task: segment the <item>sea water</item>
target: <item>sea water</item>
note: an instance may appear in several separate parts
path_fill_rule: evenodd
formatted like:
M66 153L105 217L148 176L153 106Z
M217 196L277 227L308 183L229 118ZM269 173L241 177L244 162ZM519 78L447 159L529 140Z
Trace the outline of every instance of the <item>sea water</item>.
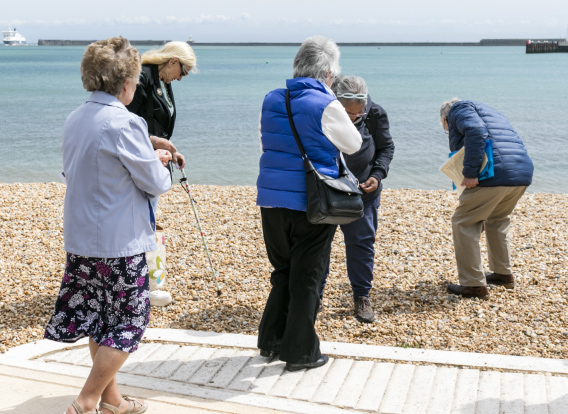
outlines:
M568 193L568 181L564 177L568 155L568 54L525 54L524 47L341 47L342 73L361 76L366 80L372 98L387 111L396 148L388 177L384 182L385 188L450 189L452 183L438 170L449 154L448 140L439 122L439 110L441 102L452 97L482 101L506 115L523 140L536 167L531 192ZM272 89L283 87L292 73L292 61L298 48L273 46L247 47L200 46L195 47L199 72L172 83L178 112L172 141L187 158L186 172L191 183L227 185L255 185L260 151L258 135L259 112L264 95ZM84 47L0 47L0 182L56 182L62 169L61 146L62 126L68 114L85 101L89 94L82 87L79 68ZM149 47L139 47L143 53Z

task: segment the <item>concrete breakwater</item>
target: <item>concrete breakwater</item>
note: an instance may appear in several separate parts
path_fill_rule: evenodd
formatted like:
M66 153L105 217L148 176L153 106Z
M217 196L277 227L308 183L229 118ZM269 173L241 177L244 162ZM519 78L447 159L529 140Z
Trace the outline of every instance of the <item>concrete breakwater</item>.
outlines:
M38 39L38 46L86 46L96 41L97 40L50 40ZM130 43L134 46L159 46L165 44L171 40L131 40Z
M529 39L482 39L478 42L336 42L340 46L425 46L524 46ZM207 42L194 42L193 45L208 46L300 46L302 43L275 43L253 42L238 42L240 43L222 42L209 43ZM552 42L557 41L560 39L537 39L533 42Z
M482 39L478 42L349 42L338 42L338 46L437 46L524 46L530 39ZM300 46L301 43L291 42L270 43L266 42L196 42L192 41L188 42L193 46L289 46ZM48 40L40 39L37 46L85 46L95 41L93 40ZM135 46L147 46L162 45L170 41L168 40L130 40L131 44ZM539 42L543 43L550 42L558 42L563 39L533 39L533 43Z

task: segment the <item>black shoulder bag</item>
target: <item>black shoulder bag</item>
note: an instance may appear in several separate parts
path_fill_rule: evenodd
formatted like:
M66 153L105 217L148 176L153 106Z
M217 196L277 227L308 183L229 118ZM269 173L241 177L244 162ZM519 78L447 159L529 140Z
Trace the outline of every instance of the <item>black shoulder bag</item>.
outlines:
M345 165L341 156L339 158L339 176L335 178L322 174L316 170L306 154L295 127L290 106L290 92L286 89L286 107L290 126L301 154L306 174L307 204L307 220L313 224L347 224L364 216L364 209L361 197L362 192L359 188L356 180L352 176Z

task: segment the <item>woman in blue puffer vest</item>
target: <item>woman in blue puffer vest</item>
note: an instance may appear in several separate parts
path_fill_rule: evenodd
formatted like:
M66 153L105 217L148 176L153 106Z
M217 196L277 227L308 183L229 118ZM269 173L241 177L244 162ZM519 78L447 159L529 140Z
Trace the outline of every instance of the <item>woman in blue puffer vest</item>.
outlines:
M463 101L456 98L443 103L440 111L442 127L449 133L450 151L457 151L465 147L462 185L466 187L459 198L459 205L452 217L453 238L460 285L448 284L448 292L462 296L488 299L489 295L487 284L501 285L511 289L514 287L514 277L512 273L508 232L510 225L510 216L518 201L532 182L533 164L522 141L505 116L494 109L480 102L472 101ZM488 139L492 144L494 171L493 177L479 178ZM490 273L486 275L483 270L479 238L484 226L486 235Z
M261 209L263 232L268 257L274 269L271 278L272 287L259 328L258 346L263 356L272 358L277 356L286 363L286 369L292 371L323 366L329 359L320 352L319 341L314 326L319 300L319 293L336 225L309 223L306 216L306 193L305 174L300 153L289 124L285 102L285 89L277 89L267 94L263 103L260 121L260 136L262 151L257 187L258 191L257 204ZM303 43L294 60L294 78L287 80L286 85L290 91L292 116L306 153L318 171L333 177L338 177L338 160L341 152L352 154L360 148L362 139L330 88L333 80L339 73L339 49L333 41L320 36L313 36Z

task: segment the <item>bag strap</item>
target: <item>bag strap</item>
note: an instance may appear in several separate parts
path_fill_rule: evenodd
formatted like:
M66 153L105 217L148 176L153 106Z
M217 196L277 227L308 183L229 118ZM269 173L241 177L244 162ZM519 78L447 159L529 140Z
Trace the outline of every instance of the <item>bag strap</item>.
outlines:
M306 154L303 146L301 142L294 123L292 116L290 101L290 92L288 88L286 91L285 99L288 118L290 125L291 129L297 144L301 154L304 160L308 158Z
M292 115L290 101L290 96L289 89L286 90L285 98L287 113L291 129L299 149L302 156L304 167L307 173L315 169L315 168L309 159L305 151L298 134L293 120ZM348 169L346 165L341 152L339 152L339 161L338 167L339 171L339 175L344 175L348 172L349 175L353 181L358 183L358 180L352 176L352 174Z
M317 171L309 159L300 140L299 136L295 127L294 121L293 121L290 103L290 97L289 88L286 91L285 99L287 112L290 125L293 134L299 149L302 156L304 168L307 174L312 171Z

